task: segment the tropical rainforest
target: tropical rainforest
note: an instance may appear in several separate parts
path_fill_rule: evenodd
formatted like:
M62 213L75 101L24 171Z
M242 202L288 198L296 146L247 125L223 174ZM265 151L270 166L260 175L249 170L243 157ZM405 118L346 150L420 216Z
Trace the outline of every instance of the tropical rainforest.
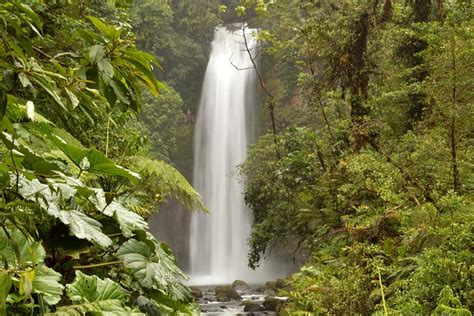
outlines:
M183 123L184 112L196 113L214 29L219 25L232 23L257 29L258 52L253 69L260 85L260 136L236 171L244 184L244 198L254 217L249 243L248 265L255 269L273 249L284 249L301 265L286 281L290 284L280 294L289 298L278 310L281 315L472 315L474 308L474 11L470 0L55 0L0 0L0 315L196 315L200 312L170 247L151 235L148 219L171 197L193 212L208 212L191 184L193 125Z

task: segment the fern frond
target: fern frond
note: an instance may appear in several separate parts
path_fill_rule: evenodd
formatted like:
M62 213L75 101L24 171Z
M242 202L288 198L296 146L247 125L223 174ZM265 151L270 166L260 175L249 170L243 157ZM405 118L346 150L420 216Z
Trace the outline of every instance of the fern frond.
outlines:
M135 156L130 158L128 167L137 172L142 176L142 180L140 184L141 191L146 194L150 200L158 198L162 200L168 198L173 198L180 202L188 209L192 211L200 211L207 212L207 208L203 203L200 195L176 169L170 165L162 161L156 160L141 156Z

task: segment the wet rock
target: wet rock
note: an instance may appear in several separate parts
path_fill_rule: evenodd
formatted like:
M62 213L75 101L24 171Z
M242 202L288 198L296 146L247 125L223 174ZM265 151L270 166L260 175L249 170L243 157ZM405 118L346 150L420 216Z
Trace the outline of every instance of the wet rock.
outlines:
M287 287L288 283L288 282L283 279L277 279L275 282L275 287L278 289L282 289L286 287Z
M251 289L245 281L240 280L236 280L232 283L232 287L237 291L247 291Z
M259 303L252 301L243 301L242 303L244 306L244 312L259 312L264 311L264 308Z
M265 287L261 286L263 287L258 287L255 291L258 293L264 293L265 291Z
M273 290L269 289L271 290L266 290L264 293L268 296L277 296L277 292L274 290Z
M281 302L279 299L272 297L267 297L263 303L263 306L266 311L272 311L276 312L279 308L279 306Z
M226 302L234 300L239 300L242 298L232 286L219 286L215 288L215 294L217 301L222 302Z
M287 291L287 292L292 290L292 283L290 281L283 279L277 279L275 282L277 289L281 289L282 290Z
M192 296L197 299L202 298L203 298L203 293L201 289L197 287L192 286L190 287Z
M275 292L276 288L277 290L276 283L275 281L267 281L265 284L265 289L268 290L274 290Z
M291 291L291 284L292 283L287 280L283 279L278 279L275 281L269 281L265 283L265 289L264 293L268 295L269 296L277 296L280 290L289 291Z

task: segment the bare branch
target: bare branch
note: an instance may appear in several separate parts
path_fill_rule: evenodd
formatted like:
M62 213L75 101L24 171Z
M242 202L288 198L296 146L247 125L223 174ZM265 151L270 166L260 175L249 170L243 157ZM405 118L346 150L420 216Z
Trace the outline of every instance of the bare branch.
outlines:
M237 70L241 71L244 70L250 70L255 68L252 67L243 67L245 68L238 67L235 63L234 65L232 58L233 60L233 54L232 54L229 59L230 64Z
M256 58L258 57L259 53L254 57L251 51L252 50L249 46L245 30L245 23L242 26L242 36L244 40L244 44L250 60L252 64L259 82L262 89L268 97L268 101L267 106L269 110L272 128L273 138L275 145L276 155L279 160L281 157L278 147L276 123L275 115L274 111L276 103L274 95L271 92L267 87L262 76L260 71L257 65Z

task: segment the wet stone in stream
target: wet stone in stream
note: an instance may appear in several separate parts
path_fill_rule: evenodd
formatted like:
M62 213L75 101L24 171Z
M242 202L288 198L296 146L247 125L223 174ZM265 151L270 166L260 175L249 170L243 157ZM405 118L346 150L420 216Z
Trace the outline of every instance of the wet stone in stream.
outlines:
M213 315L217 316L234 315L256 315L275 315L281 302L286 301L287 297L280 297L268 295L276 293L273 289L269 289L263 292L261 287L258 292L256 288L252 288L240 282L231 286L210 286L192 287L196 302L200 305L201 311L201 315L205 315L209 316ZM217 293L219 297L216 297L216 291Z

